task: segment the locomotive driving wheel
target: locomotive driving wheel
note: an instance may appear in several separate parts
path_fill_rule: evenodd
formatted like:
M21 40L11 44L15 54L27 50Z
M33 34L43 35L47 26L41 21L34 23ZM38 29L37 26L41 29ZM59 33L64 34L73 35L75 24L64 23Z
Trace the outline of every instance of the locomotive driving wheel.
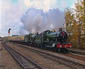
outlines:
M59 54L61 52L61 48L57 48L56 50Z
M69 52L68 49L64 48L62 48L61 51L63 53L68 53Z

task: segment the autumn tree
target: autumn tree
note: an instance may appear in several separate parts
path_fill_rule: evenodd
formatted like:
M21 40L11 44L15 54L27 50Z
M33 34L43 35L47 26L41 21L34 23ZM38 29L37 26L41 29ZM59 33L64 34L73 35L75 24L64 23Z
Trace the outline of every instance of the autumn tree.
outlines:
M78 2L75 4L75 9L72 9L70 10L68 9L65 11L65 21L66 21L66 28L68 33L69 33L71 36L69 36L70 37L70 41L72 41L75 42L73 40L75 40L77 43L76 45L78 44L78 45L80 48L83 48L83 46L85 46L84 42L85 42L85 0L78 0ZM85 47L84 48L85 48Z
M78 31L79 31L78 42L80 47L82 47L82 40L83 40L83 38L85 39L84 35L85 35L85 0L79 0L78 3L75 4L75 12L76 12L75 15L76 16L76 20L78 24L80 26L78 27ZM82 37L83 37L83 38Z

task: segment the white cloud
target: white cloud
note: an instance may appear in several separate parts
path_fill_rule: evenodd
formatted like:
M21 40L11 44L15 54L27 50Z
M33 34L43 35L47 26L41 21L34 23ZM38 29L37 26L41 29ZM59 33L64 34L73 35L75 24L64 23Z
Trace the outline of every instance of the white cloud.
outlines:
M64 9L68 7L69 6L71 5L67 3L69 2L70 4L70 0L69 1L67 0L24 0L24 2L25 6L29 8L33 8L42 9L47 12L48 12L50 8L51 9L55 8L53 9L57 8ZM75 1L77 0L74 0ZM73 1L73 0L72 0L72 1Z
M72 8L76 9L75 8L75 3L79 2L77 1L79 0L74 0L74 2L71 7Z
M57 3L57 0L24 0L24 5L25 3L26 7L32 8L43 9L44 11L48 11L50 9L54 8L56 3Z
M52 16L53 17L55 12L52 12L51 10L51 12L48 13L49 10L51 9L60 8L66 8L67 4L67 0L61 0L61 1L60 5L59 2L60 0L18 0L18 3L17 4L13 3L15 4L11 3L14 1L10 0L0 0L0 35L4 35L2 34L7 35L7 31L10 26L12 29L12 34L16 34L19 33L19 29L23 30L21 28L21 24L20 19L24 12L29 8L34 8L42 10L44 10L46 13L47 11L48 15L49 15L48 19L49 17L51 19L52 19L51 21L49 22L53 22L53 20L52 18L50 17ZM52 24L50 25L51 24L47 25L52 27L50 28L53 28L53 25ZM47 17L45 16L44 20L45 19L47 22ZM42 20L42 17L40 17L40 20ZM50 13L51 13L51 15L50 15L49 13ZM37 14L38 16L40 15L38 14Z
M12 28L11 34L19 34L19 30L21 25L20 19L25 10L24 9L23 5L24 7L24 5L22 1L20 0L18 0L22 2L20 2L17 4L16 5L11 3L11 0L4 0L0 1L0 2L2 5L0 8L0 9L2 13L1 14L3 15L0 15L1 19L0 17L1 21L0 19L0 27L1 25L0 30L0 35L4 35L2 36L7 35L8 35L8 28ZM3 32L2 33L2 31L3 31Z
M61 5L60 8L66 8L67 6L67 4L66 0L62 0L60 4Z
M2 16L1 12L2 14L1 7L2 9L1 5L2 7L2 2L0 2L0 16L1 14ZM1 28L1 16L0 17L0 30Z

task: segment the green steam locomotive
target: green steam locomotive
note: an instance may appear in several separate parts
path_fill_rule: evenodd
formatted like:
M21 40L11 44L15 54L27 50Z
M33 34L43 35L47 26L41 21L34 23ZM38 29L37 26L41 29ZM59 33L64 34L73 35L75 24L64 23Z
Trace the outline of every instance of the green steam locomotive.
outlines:
M61 33L57 32L49 31L51 30L47 30L39 34L38 33L34 34L30 33L29 35L25 35L24 40L24 41L33 45L34 46L40 47L43 48L47 48L56 49L56 51L61 52L62 51L63 52L67 52L69 47L70 49L72 46L72 44L67 41L67 36L66 32L62 31Z

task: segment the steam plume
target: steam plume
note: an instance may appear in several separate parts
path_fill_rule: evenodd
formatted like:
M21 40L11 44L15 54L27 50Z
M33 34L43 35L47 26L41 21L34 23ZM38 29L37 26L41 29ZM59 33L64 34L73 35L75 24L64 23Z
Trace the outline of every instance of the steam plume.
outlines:
M60 9L52 9L47 12L43 12L43 10L33 8L29 8L31 9L28 9L26 13L22 16L21 20L24 25L24 29L28 31L29 33L42 32L42 31L46 30L50 29L48 30L56 29L60 27L65 23L64 16L64 12L59 10Z

